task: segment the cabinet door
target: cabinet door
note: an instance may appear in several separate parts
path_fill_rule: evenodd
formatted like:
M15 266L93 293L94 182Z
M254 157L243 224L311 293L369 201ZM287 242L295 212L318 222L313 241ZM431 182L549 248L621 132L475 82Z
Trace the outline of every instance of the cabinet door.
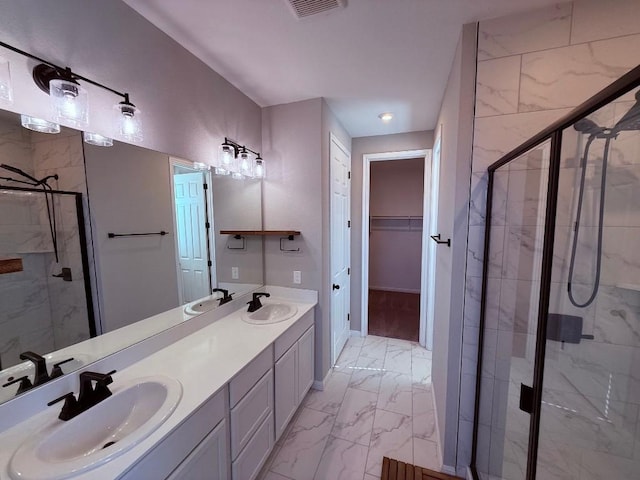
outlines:
M298 407L299 401L297 382L297 342L282 355L275 365L275 424L276 440L279 439L286 426Z
M304 333L298 342L298 405L303 401L304 397L312 385L314 380L314 330L313 327Z
M226 443L226 423L223 419L215 429L206 436L202 441L171 474L167 480L184 480L205 479L212 480L228 480L228 471L229 473Z

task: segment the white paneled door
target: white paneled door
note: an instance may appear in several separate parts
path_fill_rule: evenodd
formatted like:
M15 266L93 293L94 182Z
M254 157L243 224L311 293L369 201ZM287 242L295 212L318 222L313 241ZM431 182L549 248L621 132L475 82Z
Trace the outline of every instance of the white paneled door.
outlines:
M205 197L204 190L204 179L202 173L177 174L173 176L174 182L178 256L182 290L182 302L187 303L209 295L210 291L209 258L207 241Z
M331 319L332 354L332 365L335 363L347 340L350 333L350 172L351 162L350 153L332 134L330 148L330 210L331 214L330 227L331 241L330 245L331 267Z

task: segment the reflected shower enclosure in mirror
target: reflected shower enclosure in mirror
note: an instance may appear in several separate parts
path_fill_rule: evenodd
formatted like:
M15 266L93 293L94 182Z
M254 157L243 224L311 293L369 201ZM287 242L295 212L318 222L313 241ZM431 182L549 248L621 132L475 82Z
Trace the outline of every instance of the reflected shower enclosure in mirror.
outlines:
M46 292L50 298L57 298L73 315L53 305L44 308L39 302L45 291L42 286L55 281L57 285L82 283L83 271L71 268L73 281L43 276L39 281L23 272L0 275L0 358L4 368L19 361L18 354L30 349L42 355L87 338L93 333L88 325L94 325L96 334L106 333L187 303L192 299L210 296L212 288L224 288L238 296L264 284L262 242L260 238L247 238L242 249L228 236L218 234L223 229L262 230L261 201L262 185L260 180L241 180L213 176L206 170L196 170L193 162L179 160L184 172L197 173L208 182L205 198L207 208L204 215L193 216L193 222L208 224L210 233L200 246L201 252L209 252L211 263L204 275L210 278L199 292L189 296L184 295L182 259L178 240L190 223L180 222L174 190L175 160L168 155L116 141L112 147L99 147L83 143L80 132L65 128L57 135L31 132L21 127L19 114L0 112L0 163L12 165L37 178L58 174L58 178L49 182L54 189L80 193L84 208L88 269L93 295L92 302L78 302L75 296ZM18 239L6 225L0 225L0 248L16 241L26 248L36 235L51 243L47 215L24 239ZM21 213L17 208L5 207L0 214L0 223L18 223L17 214L39 221L46 209L43 200L34 207L34 213ZM23 308L8 308L12 290L5 286L10 278L19 276L26 282L22 292L34 292L23 299ZM61 248L67 237L64 215L71 215L72 206L58 200L56 204L58 221L55 229ZM164 326L140 328L140 333L128 334L126 341L118 342L114 352L167 328L161 321ZM11 343L7 314L16 323L22 323L30 328L30 334L18 343ZM61 327L79 324L73 316L83 313L85 331L68 334ZM44 343L37 333L48 321L55 342ZM25 269L33 263L18 250L10 252L4 248L0 253L0 259L20 253ZM94 357L71 362L62 368L66 372L99 358ZM42 259L44 273L60 274L67 265L55 264L60 271L49 272L52 267ZM30 364L20 363L20 375L34 375ZM165 230L166 235L134 236L117 236L134 233L158 233ZM90 322L85 312L93 306L96 320ZM60 311L64 314L60 323L49 319ZM6 370L0 373L0 380L16 376ZM49 354L48 365L63 359ZM61 261L67 261L65 251L60 250ZM0 186L10 185L0 179ZM81 252L79 244L72 251ZM208 302L214 308L218 301Z

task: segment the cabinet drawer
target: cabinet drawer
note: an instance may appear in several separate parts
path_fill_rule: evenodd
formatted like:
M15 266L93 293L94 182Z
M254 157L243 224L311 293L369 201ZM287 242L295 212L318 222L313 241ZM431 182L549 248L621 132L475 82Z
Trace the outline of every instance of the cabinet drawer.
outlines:
M229 384L230 406L232 409L261 378L273 365L273 346L270 345L236 375Z
M273 419L273 415L270 414L260 426L244 449L232 465L232 476L233 480L254 480L258 474L262 466L266 460L274 444Z
M263 422L265 418L271 414L273 410L273 371L271 368L231 411L231 446L232 458L236 458L240 452L247 444L253 435Z

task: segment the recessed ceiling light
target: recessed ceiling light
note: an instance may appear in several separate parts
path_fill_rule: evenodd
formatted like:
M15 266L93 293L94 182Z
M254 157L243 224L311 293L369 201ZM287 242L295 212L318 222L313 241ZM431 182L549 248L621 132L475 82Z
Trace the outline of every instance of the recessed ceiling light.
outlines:
M383 122L387 123L391 121L394 117L393 113L389 112L384 112L386 113L382 113L379 115L378 116Z

